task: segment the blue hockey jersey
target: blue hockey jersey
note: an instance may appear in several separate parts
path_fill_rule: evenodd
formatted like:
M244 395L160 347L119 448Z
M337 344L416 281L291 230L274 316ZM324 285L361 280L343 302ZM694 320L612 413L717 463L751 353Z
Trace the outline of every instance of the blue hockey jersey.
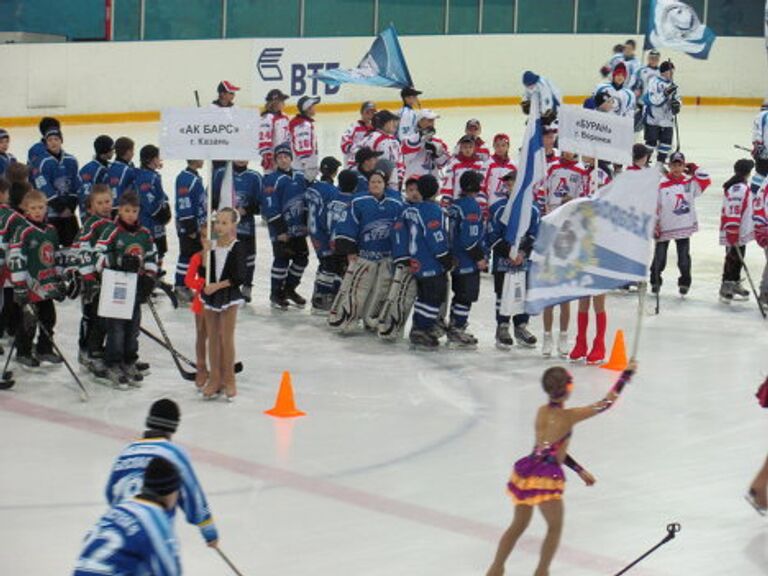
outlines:
M245 215L241 214L240 220L237 227L237 234L243 236L256 236L256 224L255 215L260 213L260 206L263 194L263 179L259 173L246 167L233 166L233 182L236 200L235 208L244 210ZM226 166L217 170L214 175L212 197L213 195L213 206L218 210L222 183L224 178Z
M106 486L106 501L113 505L137 495L141 490L145 468L154 457L162 457L175 465L180 474L182 482L177 505L183 510L188 523L198 526L205 541L210 542L218 539L218 533L212 518L205 495L201 487L185 450L179 446L164 438L149 438L136 441L126 447L115 461ZM173 512L169 515L173 518Z
M406 209L414 205L404 201L403 210L393 223L391 232L392 252L392 259L394 264L403 264L410 265L409 241L410 243L409 227L404 215Z
M78 192L80 187L79 168L78 163L74 156L62 151L58 158L52 155L46 150L45 154L33 170L35 175L33 183L34 187L44 192L48 199L48 217L60 217L65 211L74 212L78 204Z
M477 262L484 258L484 246L485 226L481 207L475 198L467 195L462 195L454 201L448 209L449 225L449 232L451 252L457 264L453 274L466 274L478 272Z
M207 214L206 205L206 192L202 180L197 172L189 167L178 173L175 184L175 214L177 233L181 236L197 234L206 221Z
M331 183L322 181L316 181L306 190L307 216L308 232L318 257L326 257L333 253L331 242L334 222L328 209L341 193L338 188Z
M346 193L339 190L335 198L330 201L327 208L328 226L331 237L331 245L333 248L333 239L337 231L339 224L346 219L348 209L356 195L355 193Z
M46 145L43 139L42 139L30 147L27 156L27 164L30 168L30 180L32 181L34 177L33 171L45 155L48 154Z
M120 160L115 160L110 166L108 172L108 183L112 189L113 197L113 206L117 207L119 199L126 190L136 190L135 185L136 169L132 163L126 163Z
M500 221L509 199L503 198L491 207L489 216L488 229L485 239L487 248L493 254L492 267L492 272L507 272L515 270L529 268L529 256L538 233L541 216L539 208L534 204L528 229L520 244L520 250L526 253L526 258L521 266L514 266L509 256L510 246L505 239L507 225Z
M82 167L79 172L80 180L80 188L78 192L79 205L81 217L85 218L87 211L86 205L87 199L90 195L92 188L95 184L107 184L109 179L109 163L93 159Z
M393 224L404 208L402 202L386 196L379 200L367 193L354 197L343 221L338 223L333 240L337 246L343 242L348 242L356 245L356 249L359 256L368 260L377 261L390 256L392 252L391 230Z
M113 507L104 514L91 532L87 536L75 568L74 576L178 576L182 573L175 534L169 517L161 505L147 500L134 498Z
M278 170L264 177L264 186L262 208L268 223L270 237L274 243L279 234L287 233L289 237L302 237L307 235L307 211L305 195L307 183L302 173L294 171L284 172Z
M9 153L0 154L0 176L4 176L8 168L12 163L16 163L17 161L14 155Z
M449 256L449 248L443 223L443 212L439 205L431 200L415 204L403 211L403 217L408 226L409 244L409 253L411 260L411 272L418 278L436 276L446 272L441 260Z
M160 238L166 235L165 225L169 219L163 216L170 212L168 199L163 189L160 174L154 170L141 168L136 171L134 183L140 199L140 212L139 217L141 225L149 230L155 238Z

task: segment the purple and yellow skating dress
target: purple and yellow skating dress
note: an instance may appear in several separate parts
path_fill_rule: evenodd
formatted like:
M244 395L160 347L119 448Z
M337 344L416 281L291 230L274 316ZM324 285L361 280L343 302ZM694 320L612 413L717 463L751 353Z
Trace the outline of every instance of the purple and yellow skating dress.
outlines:
M571 432L553 444L540 449L535 449L533 453L516 461L510 480L507 484L508 492L516 505L523 505L534 506L544 502L562 499L565 486L565 477L563 469L557 458L557 453L561 445L570 437Z

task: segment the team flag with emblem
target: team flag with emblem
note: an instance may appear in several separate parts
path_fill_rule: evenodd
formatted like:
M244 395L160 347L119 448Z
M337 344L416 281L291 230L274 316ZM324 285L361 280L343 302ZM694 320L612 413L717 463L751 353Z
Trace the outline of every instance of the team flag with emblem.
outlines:
M651 0L650 15L648 22L648 28L645 39L645 48L666 48L684 52L697 59L707 59L712 46L716 38L715 33L701 22L694 9L689 5L678 0Z
M611 183L600 190L595 197L572 200L544 217L532 253L525 307L527 313L537 314L547 307L583 297L598 295L631 283L645 281L648 275L652 251L657 205L657 192L661 174L656 169L623 172Z

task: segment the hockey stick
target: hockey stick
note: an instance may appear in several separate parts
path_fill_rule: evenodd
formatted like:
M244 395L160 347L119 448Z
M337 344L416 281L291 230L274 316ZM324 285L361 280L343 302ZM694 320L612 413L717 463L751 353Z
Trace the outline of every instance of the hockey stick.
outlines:
M179 305L178 299L174 291L173 286L165 282L159 281L156 285L170 300L172 305L174 309L178 309Z
M733 144L734 148L740 150L752 153L754 151L753 150L747 147L736 144Z
M675 127L676 147L676 152L679 152L681 147L679 132L679 128L678 119L677 115L675 115L674 123Z
M230 568L237 576L244 576L237 568L229 559L218 546L215 549L219 555Z
M194 90L194 95L197 107L200 108L200 100L198 90Z
M8 370L9 365L14 351L16 347L16 337L14 337L11 347L8 352L8 355L3 369L2 376L0 380L0 390L6 390L11 388L15 385L15 381L13 378L13 372Z
M80 389L80 397L83 402L85 402L89 400L88 392L80 379L54 340L51 334L39 319L31 306L26 304L28 312L34 316L38 326L42 333L47 337L55 351L62 360L68 370L76 382Z
M162 339L143 327L140 327L140 332L164 348L168 349L166 344ZM190 359L177 350L173 350L180 360L196 370L197 366L195 362ZM243 363L238 361L234 366L234 373L240 373L243 369Z
M639 283L638 287L639 291L638 310L633 344L630 357L632 361L636 360L639 348L640 338L642 332L643 318L645 314L645 305L647 290L647 282L644 281Z
M160 331L167 350L170 352L174 362L182 378L188 381L196 381L196 372L191 372L184 369L179 360L178 354L172 345L162 322L150 297L146 302Z
M751 288L752 292L755 297L759 310L761 314L764 319L768 319L768 314L767 314L759 297L754 283L741 251L738 247L735 247L740 261L746 275Z
M660 542L637 559L619 572L614 575L616 576L620 576L624 574L628 571L668 542L674 539L677 533L681 531L681 527L679 523L672 523L667 525L667 534Z

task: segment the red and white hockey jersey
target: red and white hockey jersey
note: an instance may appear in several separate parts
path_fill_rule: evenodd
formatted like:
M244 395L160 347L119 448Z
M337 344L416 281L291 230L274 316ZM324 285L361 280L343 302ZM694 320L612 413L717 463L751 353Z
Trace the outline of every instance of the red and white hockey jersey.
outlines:
M448 164L451 159L450 153L445 142L439 138L433 137L429 139L434 148L434 152L426 147L428 141L421 134L415 133L401 143L401 150L405 167L404 176L404 182L413 177L419 177L426 174L431 174L440 180L440 170Z
M476 137L475 140L475 155L479 157L482 162L488 162L491 156L490 150L485 142L482 138ZM459 151L460 145L457 143L455 147L454 146L453 156L459 156Z
M518 170L508 157L501 157L493 155L486 165L484 175L481 193L477 198L482 208L493 206L496 202L509 196L500 194L504 184L500 179L510 172Z
M365 124L362 120L358 120L350 125L341 137L341 150L344 156L344 166L350 168L355 168L355 154L361 148L360 144L369 133L373 130L372 126Z
M382 152L381 158L388 160L395 166L388 183L389 187L396 190L400 190L400 183L403 179L405 168L400 143L394 136L376 129L369 133L361 142L360 147L368 147L375 151Z
M753 206L751 192L748 184L744 182L737 182L724 190L721 215L720 236L720 244L725 246L746 245L754 239L754 225L752 215Z
M266 112L260 117L259 138L259 150L261 157L261 164L266 174L272 172L276 169L274 161L274 149L279 145L290 142L289 124L290 120L287 116L281 113Z
M593 198L599 189L609 184L612 180L611 175L599 166L596 168L592 165L584 164L585 174L585 179L586 195Z
M312 182L315 178L319 170L319 157L315 127L314 122L311 118L301 115L296 115L290 122L289 127L293 157L292 169L302 172L307 182Z
M709 176L698 168L693 175L685 174L679 177L668 174L662 178L659 188L659 192L657 208L658 221L657 226L657 240L664 241L688 238L699 229L695 205L696 198L701 195L711 183Z
M589 187L586 168L579 162L562 158L549 166L547 176L542 187L538 192L535 199L544 214L551 212L566 202L570 200L588 195Z
M460 180L463 173L472 170L482 174L484 173L484 162L476 155L468 158L459 156L453 156L449 162L446 169L441 190L441 201L444 207L450 205L454 200L460 196Z
M752 212L752 217L755 239L761 248L768 248L768 179L766 179L753 197Z

